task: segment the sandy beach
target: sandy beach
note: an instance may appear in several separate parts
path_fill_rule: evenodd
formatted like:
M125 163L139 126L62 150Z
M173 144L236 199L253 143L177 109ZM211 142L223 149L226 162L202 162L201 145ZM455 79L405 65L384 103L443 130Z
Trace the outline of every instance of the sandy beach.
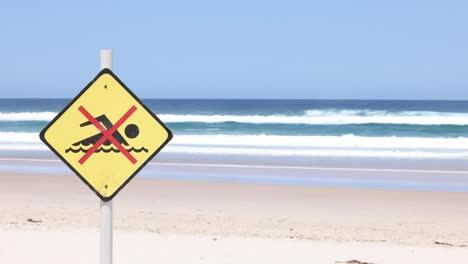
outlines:
M468 259L468 193L384 190L357 188L324 187L217 182L136 178L114 200L115 262L120 263L296 263L337 263L354 259L374 263L466 263ZM62 263L94 263L98 261L99 245L99 200L75 175L67 174L0 173L0 263L29 263L33 262Z

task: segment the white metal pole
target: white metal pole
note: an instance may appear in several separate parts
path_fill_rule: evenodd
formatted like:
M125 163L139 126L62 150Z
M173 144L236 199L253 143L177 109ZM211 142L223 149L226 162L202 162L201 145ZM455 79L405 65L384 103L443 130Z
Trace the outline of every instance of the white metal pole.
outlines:
M101 224L100 243L100 248L101 264L112 264L113 260L113 206L112 201L104 202L101 199L100 208L100 220ZM102 69L107 68L112 70L112 49L101 49L100 54L100 68Z

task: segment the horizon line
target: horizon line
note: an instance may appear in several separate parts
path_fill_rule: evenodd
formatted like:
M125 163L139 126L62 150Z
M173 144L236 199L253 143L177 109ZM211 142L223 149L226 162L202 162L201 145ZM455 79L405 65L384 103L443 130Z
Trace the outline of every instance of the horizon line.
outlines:
M145 100L259 100L282 101L343 101L457 101L461 102L468 101L468 99L370 99L348 98L346 99L334 98L288 98L284 99L280 98L164 98L144 97L140 97L140 99ZM0 100L38 100L71 100L75 97L58 97L54 98L38 97L0 97Z

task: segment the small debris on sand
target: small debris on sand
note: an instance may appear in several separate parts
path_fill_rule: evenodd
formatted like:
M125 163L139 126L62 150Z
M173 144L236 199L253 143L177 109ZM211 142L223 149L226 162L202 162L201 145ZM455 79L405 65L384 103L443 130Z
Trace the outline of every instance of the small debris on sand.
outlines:
M39 223L43 221L41 220L36 220L29 218L28 217L27 222L35 223Z
M364 262L356 260L350 260L348 261L336 261L335 263L351 264L374 264L376 263Z
M466 245L455 245L450 243L444 242L435 241L434 244L439 245L454 247L466 247Z

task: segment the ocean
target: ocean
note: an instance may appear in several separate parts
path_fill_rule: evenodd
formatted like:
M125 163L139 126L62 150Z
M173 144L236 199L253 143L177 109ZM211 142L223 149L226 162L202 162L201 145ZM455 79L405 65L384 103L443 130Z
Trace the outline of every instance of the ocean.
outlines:
M385 100L213 100L191 99L144 99L143 101L173 132L174 138L162 152L175 154L212 155L222 157L249 156L266 157L271 156L284 157L341 157L407 159L468 159L468 101L407 101ZM39 141L38 132L68 103L70 99L0 99L0 151L47 151L46 147Z

